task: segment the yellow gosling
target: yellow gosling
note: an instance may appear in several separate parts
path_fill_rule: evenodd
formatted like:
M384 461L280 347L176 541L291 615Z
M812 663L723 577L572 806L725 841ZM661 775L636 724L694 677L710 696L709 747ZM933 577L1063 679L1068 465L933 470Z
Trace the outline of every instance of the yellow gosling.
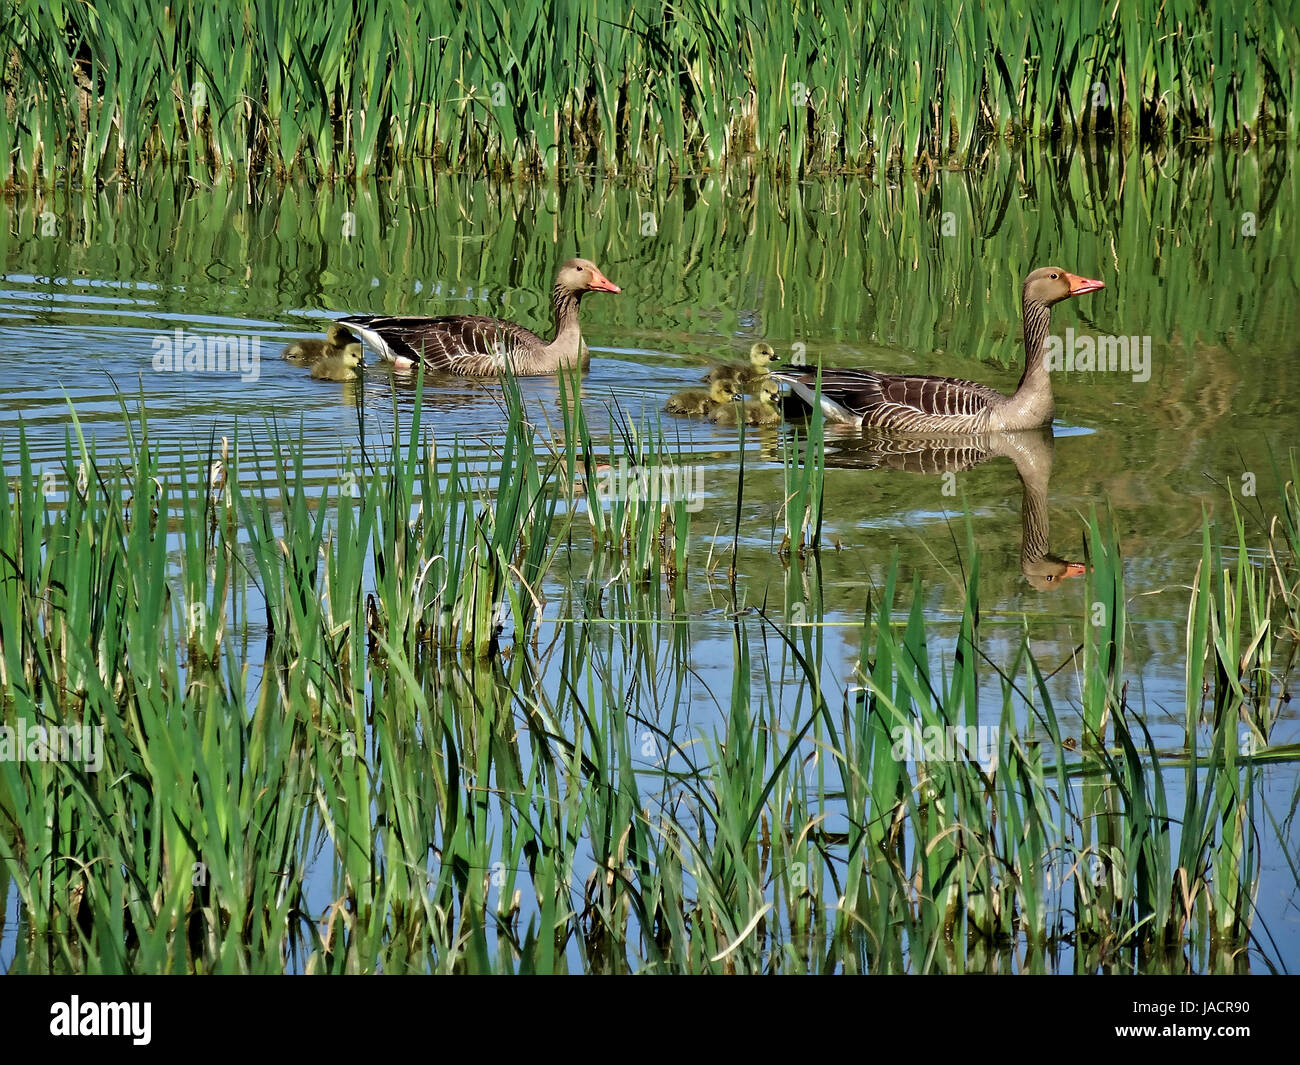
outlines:
M323 358L336 354L351 345L359 344L360 340L345 327L331 322L325 339L312 339L296 341L283 348L282 356L285 360L298 365L311 365Z
M729 403L715 408L711 415L712 420L718 424L736 426L743 420L745 424L753 426L769 426L779 424L782 420L780 412L775 403L779 393L778 385L772 381L765 381L760 387L759 398L741 403Z
M703 380L711 384L717 380L731 380L739 392L752 392L765 380L769 372L769 365L776 355L773 348L765 342L757 342L751 346L749 358L750 366L721 365L714 368Z
M318 360L311 368L310 375L313 379L335 381L349 381L358 379L360 375L358 369L362 364L362 347L360 343L352 343Z
M738 393L732 382L719 380L713 382L709 390L688 390L671 395L664 409L670 414L692 416L705 416L720 405L729 405Z

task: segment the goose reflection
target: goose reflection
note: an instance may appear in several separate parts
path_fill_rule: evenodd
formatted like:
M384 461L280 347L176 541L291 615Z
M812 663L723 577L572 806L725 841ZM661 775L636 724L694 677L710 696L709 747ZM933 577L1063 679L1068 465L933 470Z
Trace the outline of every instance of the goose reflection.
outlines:
M963 472L997 457L1008 457L1014 464L1022 484L1021 571L1028 583L1036 589L1049 590L1059 587L1067 579L1087 572L1084 564L1065 559L1049 551L1048 488L1052 469L1054 438L1050 428L943 438L911 438L872 433L826 437L825 466L838 468L891 469L926 475Z

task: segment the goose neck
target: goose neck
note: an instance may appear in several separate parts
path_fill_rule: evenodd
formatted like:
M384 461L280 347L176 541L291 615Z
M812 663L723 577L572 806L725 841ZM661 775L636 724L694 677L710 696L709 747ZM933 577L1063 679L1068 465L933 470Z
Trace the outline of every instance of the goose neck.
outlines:
M552 304L554 324L554 336L557 341L564 334L578 332L580 293L577 293L557 283L552 292Z
M1033 378L1046 377L1047 371L1046 360L1048 341L1050 334L1050 306L1034 300L1025 299L1022 310L1023 318L1025 353L1025 368L1020 384L1022 388Z

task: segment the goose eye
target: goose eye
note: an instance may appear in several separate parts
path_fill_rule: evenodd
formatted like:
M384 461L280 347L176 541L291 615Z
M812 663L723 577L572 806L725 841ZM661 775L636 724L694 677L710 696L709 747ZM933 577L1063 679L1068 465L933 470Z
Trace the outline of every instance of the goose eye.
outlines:
M1058 279L1059 275L1055 273L1050 274L1052 280Z
M1049 583L1053 582L1055 578L1051 575L1046 576L1046 582Z

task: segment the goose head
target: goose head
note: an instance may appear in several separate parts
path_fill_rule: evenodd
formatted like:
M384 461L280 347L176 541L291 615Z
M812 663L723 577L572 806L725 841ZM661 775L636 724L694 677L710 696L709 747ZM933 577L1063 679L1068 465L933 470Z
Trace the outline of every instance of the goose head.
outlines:
M1035 303L1049 307L1065 299L1104 288L1104 283L1072 274L1058 267L1051 266L1037 269L1030 273L1023 284L1022 297L1024 304Z
M775 357L774 349L768 344L764 342L758 342L752 345L749 356L751 364L757 369L764 369Z
M556 286L576 296L580 296L589 291L620 293L621 289L604 275L595 264L586 259L574 258L564 263L557 273Z

